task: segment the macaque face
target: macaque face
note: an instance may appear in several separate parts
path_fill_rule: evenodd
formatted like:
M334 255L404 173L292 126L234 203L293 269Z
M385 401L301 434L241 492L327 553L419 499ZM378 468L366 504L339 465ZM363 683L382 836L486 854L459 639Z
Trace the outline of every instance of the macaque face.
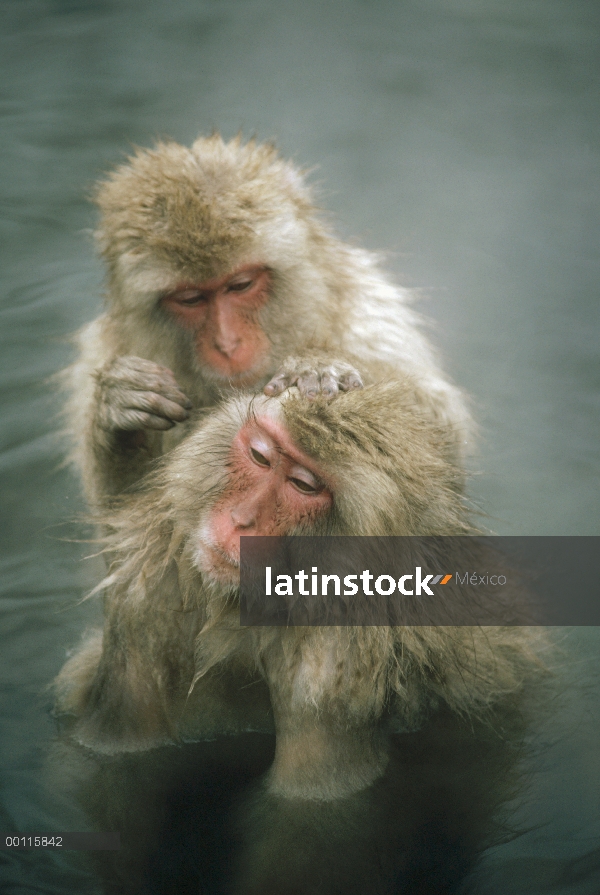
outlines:
M309 524L326 513L332 505L333 498L331 490L325 485L317 464L295 446L282 425L267 417L262 417L244 424L233 441L228 465L231 471L228 487L211 511L201 528L198 561L200 568L216 579L226 583L239 583L240 537L244 535L257 536L278 536L287 534L301 524Z
M218 377L229 380L240 386L249 386L266 371L269 355L269 341L260 324L259 313L268 301L271 275L267 268L257 265L246 265L221 278L196 283L182 282L161 298L161 304L180 326L192 331L199 363Z

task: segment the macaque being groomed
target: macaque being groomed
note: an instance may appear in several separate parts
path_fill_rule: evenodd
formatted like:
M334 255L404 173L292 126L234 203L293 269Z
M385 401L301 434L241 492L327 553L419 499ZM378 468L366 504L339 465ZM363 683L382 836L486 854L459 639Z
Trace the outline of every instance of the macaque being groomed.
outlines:
M214 406L235 389L277 395L295 383L303 394L332 396L361 385L360 370L366 384L408 373L416 380L419 402L439 421L450 426L448 447L455 461L464 456L470 420L459 391L443 377L407 303L408 293L392 285L379 270L373 255L338 241L321 221L299 170L279 157L273 147L235 139L227 144L216 135L196 141L190 149L169 141L139 152L97 186L95 198L102 215L96 235L107 270L106 312L79 332L80 359L63 374L71 395L66 412L73 442L72 459L80 469L88 499L99 507L143 477L153 461L181 441L190 428L194 412Z
M449 892L491 836L490 817L513 783L526 685L539 667L534 629L520 626L462 627L241 627L238 598L240 535L464 535L472 532L454 483L458 472L448 461L448 433L415 398L419 386L407 379L349 391L330 403L321 396L311 402L292 389L279 398L234 398L212 413L114 513L103 517L112 564L105 583L105 631L92 634L61 671L56 683L58 712L69 718L67 738L95 760L92 786L101 824L121 828L125 852L107 891L149 891L143 868L134 883L123 883L124 867L144 867L150 794L160 790L192 740L201 756L190 771L189 786L195 786L216 757L205 758L212 742L220 763L229 761L232 773L253 763L249 738L274 737L273 751L252 765L257 781L234 811L232 860L219 865L221 891L243 894ZM132 809L131 786L139 780L146 808Z

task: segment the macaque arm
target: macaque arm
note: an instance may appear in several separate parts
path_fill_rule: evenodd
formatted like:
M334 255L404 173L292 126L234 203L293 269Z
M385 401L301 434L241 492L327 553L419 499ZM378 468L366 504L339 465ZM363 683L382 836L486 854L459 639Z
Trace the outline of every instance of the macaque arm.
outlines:
M346 727L312 713L303 720L291 712L287 723L283 729L281 714L276 712L277 745L274 763L269 773L268 789L272 794L291 799L314 799L328 801L346 798L370 786L385 770L387 759L384 742L377 726Z
M87 497L97 507L137 482L148 470L152 462L163 453L162 432L187 419L191 404L178 386L170 370L142 358L131 356L115 356L115 342L117 331L108 315L103 315L82 329L76 337L80 358L59 376L68 395L65 411L68 434L72 444L70 459L80 471Z
M99 752L111 753L143 750L177 740L177 720L181 715L194 674L194 640L201 622L199 611L183 612L171 607L179 607L176 572L171 567L147 593L131 595L126 587L117 586L106 594L104 630L88 638L61 671L55 682L58 714L71 716L65 720L71 734L76 741Z
M194 682L194 638L200 623L196 612L155 611L121 605L108 616L104 631L94 631L67 662L55 680L56 712L61 724L77 742L98 752L112 754L144 750L181 740L196 741L223 735L237 735L251 731L273 733L273 722L268 690L263 680L244 666L213 669Z
M114 359L94 369L85 369L82 362L75 366L71 374L72 395L68 409L75 447L72 458L81 471L87 495L93 504L99 505L133 485L148 471L153 461L162 454L162 432L188 419L191 403L179 388L171 372L165 368L141 358L127 356Z
M339 392L363 387L363 383L360 373L350 364L344 361L321 358L314 356L309 356L305 358L288 357L278 371L264 387L264 393L269 396L278 396L287 389L296 386L302 395L310 399L314 399L319 395L332 399Z
M94 477L100 495L113 496L136 483L149 468L153 460L162 453L162 432L188 419L191 403L179 388L171 371L150 361L132 355L113 359L94 373L96 383L87 438L94 458Z
M55 682L57 714L64 719L67 730L77 742L96 751L108 754L142 750L175 741L169 717L168 696L162 685L160 668L152 667L139 648L123 638L124 631L109 629L84 644L62 669Z
M385 740L376 726L345 729L313 715L311 720L295 722L290 711L290 728L285 732L277 730L275 762L247 805L242 822L246 830L246 841L238 876L240 882L233 892L239 895L276 895L280 893L337 892L360 895L370 891L387 891L391 846L385 809L387 751Z
M237 736L248 732L273 733L274 729L268 691L262 680L242 669L233 674L227 669L215 669L190 687L187 681L179 680L174 688L165 687L166 679L173 672L168 666L150 665L132 648L126 653L109 646L103 651L102 632L95 632L69 660L55 680L56 712L63 726L77 742L98 752L108 754L147 750L156 746L182 741L196 742L221 736Z

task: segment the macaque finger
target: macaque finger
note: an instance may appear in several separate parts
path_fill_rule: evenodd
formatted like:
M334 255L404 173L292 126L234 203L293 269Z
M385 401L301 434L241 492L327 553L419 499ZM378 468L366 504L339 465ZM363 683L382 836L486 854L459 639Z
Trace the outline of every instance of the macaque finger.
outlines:
M161 416L138 410L129 409L127 410L122 410L118 415L114 415L113 428L125 431L133 431L145 429L161 430L164 431L171 429L175 424L174 422Z
M170 402L175 403L185 410L190 410L193 406L192 402L179 388L176 384L172 385L168 382L152 379L143 382L139 388L140 392L153 393L158 395Z
M300 375L298 379L297 384L300 394L311 399L315 398L318 394L320 389L319 380L319 376L315 370L309 370Z
M327 398L335 396L339 391L338 382L333 372L334 371L326 371L321 376L321 392L323 396Z
M264 389L265 393L269 395L279 395L288 388L297 385L300 394L312 400L320 394L327 399L333 399L341 391L347 391L363 387L362 378L356 369L343 361L334 361L327 364L294 357L290 357L284 363L283 370L271 379Z
M179 387L171 370L167 368L138 357L121 357L112 362L99 376L100 383L105 393L105 400L111 402L110 393L111 389L125 388L156 392L188 409L192 408L192 403Z
M159 394L149 391L144 392L130 391L126 400L122 401L121 404L125 410L141 410L146 411L155 416L163 417L174 422L183 422L189 418L189 414L187 410L179 404L166 398Z
M351 370L339 378L339 388L343 391L350 391L359 388L363 388L364 384L360 375L356 370Z
M265 386L263 390L266 395L271 396L275 396L279 395L293 384L294 377L284 373L280 373L272 378Z

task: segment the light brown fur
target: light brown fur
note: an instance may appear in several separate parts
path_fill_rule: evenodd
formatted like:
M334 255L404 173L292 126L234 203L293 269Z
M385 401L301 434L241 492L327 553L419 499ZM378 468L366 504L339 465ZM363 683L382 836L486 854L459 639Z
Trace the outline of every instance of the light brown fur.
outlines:
M72 740L96 753L96 767L88 786L100 828L119 820L126 828L124 853L115 860L130 888L121 881L106 891L141 893L145 888L136 861L144 862L156 821L138 822L139 809L119 795L136 789L137 769L170 766L177 756L152 747L195 740L221 754L234 742L241 744L230 770L245 766L247 750L256 739L275 733L275 753L262 758L267 771L242 812L243 843L227 890L240 895L396 893L402 873L423 893L449 891L433 875L426 885L415 856L422 853L424 867L430 859L427 835L437 856L440 841L450 848L449 866L441 869L454 884L490 834L490 814L509 792L521 735L521 704L528 684L540 670L539 649L544 640L532 628L494 625L494 606L487 627L241 627L237 589L207 579L197 568L195 532L227 485L229 451L234 436L251 415L271 413L284 425L298 447L318 462L334 495L330 516L304 535L467 535L473 532L456 486L457 469L448 461L448 428L434 423L415 382L405 378L311 403L289 391L282 399L236 397L211 414L156 470L136 495L123 499L121 510L102 517L112 564L102 589L106 600L103 646L93 637L67 663L56 680L57 711L72 718L68 727ZM139 801L161 817L162 782L139 784ZM194 781L204 770L196 765L187 772ZM449 602L458 593L445 589Z
M317 532L330 535L461 535L472 533L461 499L454 486L458 472L446 461L446 430L434 426L423 411L415 385L409 381L377 385L340 396L333 402L308 403L290 394L288 400L236 398L210 416L169 458L147 483L144 492L126 502L121 512L105 518L112 568L102 587L107 591L104 662L108 679L103 684L124 699L130 682L127 669L118 687L113 683L115 655L111 637L118 632L119 650L125 653L134 690L139 679L154 681L155 693L144 698L146 705L156 704L154 723L159 740L177 740L178 713L183 713L188 689L201 691L203 679L216 667L238 662L250 676L265 677L271 688L293 689L299 712L340 714L340 723L372 723L391 707L407 727L414 727L440 701L461 714L481 713L507 694L517 692L533 660L531 628L411 627L240 628L236 594L232 588L206 580L195 564L195 531L206 512L226 486L228 446L250 413L278 402L286 427L299 447L331 471L335 484L334 510ZM80 717L78 739L92 746L120 750L125 743L102 733L102 715L72 683L82 658L77 657L62 672L58 683L62 708ZM118 727L116 707L111 703L106 712L107 724ZM155 742L142 728L134 749ZM299 667L315 670L313 678L302 673L303 686L298 685ZM319 672L326 653L335 672ZM92 715L94 735L84 732ZM278 671L265 674L265 667L276 667ZM166 669L177 668L176 680Z
M419 319L410 308L409 292L393 285L379 269L376 256L341 242L329 231L318 212L300 170L280 158L272 146L235 139L227 143L217 135L198 139L190 149L168 141L151 150L141 150L98 185L94 197L102 215L96 235L107 270L106 312L78 333L79 359L63 375L70 396L66 412L72 441L72 459L81 471L86 492L92 503L100 503L138 481L154 459L180 442L191 426L183 423L167 432L149 432L144 446L137 449L107 440L98 424L99 381L114 360L122 356L138 356L170 368L183 392L197 409L215 406L229 390L227 384L199 366L189 334L175 325L159 306L159 297L181 280L197 281L226 273L243 264L264 264L272 274L271 295L259 318L271 346L264 373L254 386L260 389L290 356L315 358L318 363L341 359L354 365L367 383L408 373L415 381L419 403L449 428L448 446L454 458L463 457L471 426L461 393L441 374L430 348L419 329Z

